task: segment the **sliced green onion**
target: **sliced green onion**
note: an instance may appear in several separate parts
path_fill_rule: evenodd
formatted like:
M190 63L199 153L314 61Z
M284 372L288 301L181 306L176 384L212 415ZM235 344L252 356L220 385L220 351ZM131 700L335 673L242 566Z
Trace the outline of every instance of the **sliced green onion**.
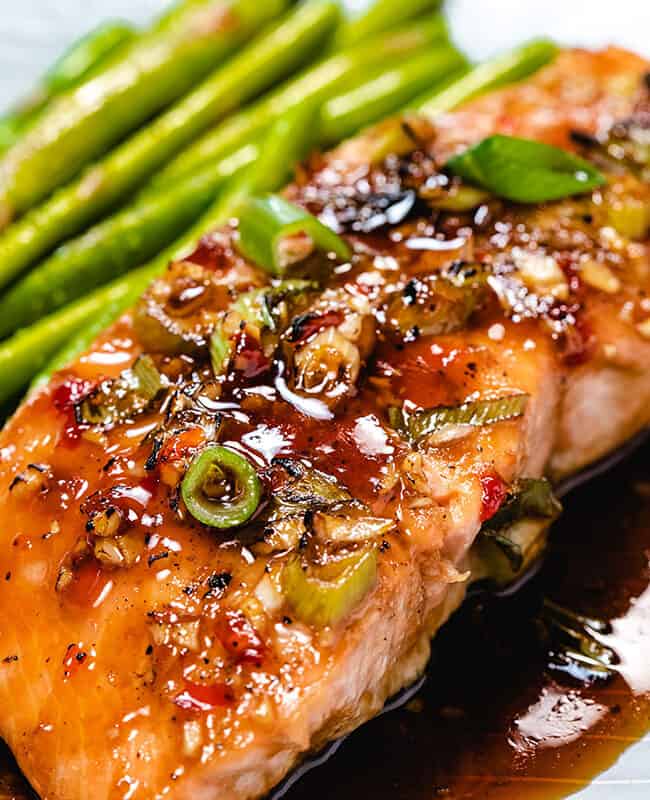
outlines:
M484 302L486 292L482 273L474 269L474 279L459 280L460 268L457 275L450 275L451 280L436 276L422 279L411 279L401 291L395 292L385 307L385 330L392 336L406 341L414 330L422 336L437 336L461 329ZM407 240L407 248L412 240Z
M278 328L275 313L279 304L309 290L314 290L318 288L318 284L312 281L295 279L281 281L274 286L251 290L241 294L231 307L241 315L244 320L260 328L274 331Z
M150 408L152 403L168 385L167 377L160 373L150 356L144 355L138 358L132 368L124 370L115 378L103 380L95 390L79 404L78 412L82 419L89 424L106 426L116 424L132 418Z
M408 436L408 428L406 418L401 408L394 406L388 408L387 414L390 425L397 431L404 436Z
M316 510L329 509L341 504L350 504L353 500L348 491L339 484L333 477L313 468L309 468L302 464L293 464L291 469L299 472L294 478L273 494L272 503L275 518L298 514L303 515L308 510L312 511Z
M536 39L519 46L511 51L499 55L478 65L454 82L440 91L437 87L433 93L419 100L415 106L424 114L432 117L451 110L477 96L520 80L535 72L554 58L559 49L552 41L545 39Z
M468 185L460 185L428 197L425 192L421 192L421 195L428 205L438 210L453 212L463 212L472 210L487 202L490 198L490 194L484 191Z
M505 501L499 510L488 520L483 525L482 532L501 530L514 523L526 518L537 518L554 519L561 513L562 507L553 492L550 482L546 478L534 479L528 479L518 480L511 488Z
M217 324L213 333L211 336L209 349L212 368L215 376L218 377L226 373L232 352L233 346L231 338L226 335L221 324Z
M412 134L409 126L400 118L391 118L374 126L364 133L364 154L369 164L379 164L391 155L406 155L414 150L417 145L417 140Z
M377 551L373 548L361 550L345 559L323 566L308 565L298 556L291 558L283 569L282 576L283 591L287 600L300 620L319 627L336 625L353 611L375 584L377 573Z
M627 198L623 200L618 200L610 204L607 210L607 218L610 225L620 234L626 238L639 241L645 240L650 230L650 206L646 203L635 198Z
M328 544L335 543L342 543L346 544L366 542L388 534L395 528L395 520L387 518L378 517L365 513L365 509L351 508L347 507L339 511L320 511L315 514L313 520L313 528L319 539Z
M164 387L165 383L164 379L150 356L144 355L139 357L133 366L132 371L138 382L138 394L148 400L153 400Z
M544 519L525 518L500 531L481 532L473 547L473 555L478 559L477 566L473 568L474 575L488 580L502 587L510 585L527 570L543 553L547 544L549 527L552 520Z
M219 529L226 529L242 525L250 519L258 508L262 493L262 485L255 469L248 459L242 455L226 447L214 445L201 452L192 462L181 484L182 497L188 510L193 517L204 524Z
M514 484L513 509L518 516L556 517L561 513L562 507L559 501L555 496L550 482L545 478L534 479L533 478L521 479Z
M615 121L605 137L593 138L589 136L584 137L577 133L576 141L583 147L587 147L603 166L615 173L620 172L621 167L635 175L642 181L647 183L650 179L650 139L646 120L643 112L636 112L623 121Z
M263 197L251 198L242 204L239 217L239 229L240 235L239 248L243 255L273 275L282 275L290 265L305 257L304 248L300 247L298 251L292 250L292 242L301 236L308 237L312 246L326 253L334 253L341 261L351 258L351 250L344 240L308 212L277 195L267 195Z
M253 324L261 328L265 328L274 329L275 323L266 301L266 291L262 289L242 293L232 305L233 310L237 311L246 322Z
M493 135L451 159L446 166L452 173L505 199L521 203L537 203L556 200L587 192L606 183L604 176L588 162L566 151L541 142L502 135Z
M529 397L527 394L517 394L489 400L471 402L456 406L440 406L435 408L421 410L407 416L399 409L394 407L388 410L390 425L416 442L448 425L464 425L481 426L520 417L524 414Z
M251 290L243 293L231 304L230 310L236 312L244 322L255 326L262 332L278 333L279 309L283 301L295 300L303 293L318 288L318 284L311 281L297 280L281 281L274 286ZM210 355L214 373L217 377L226 373L233 348L233 337L225 332L222 318L216 325L210 340Z
M528 565L541 551L545 543L544 533L552 521L558 517L562 510L562 506L555 496L549 481L545 478L535 479L528 478L517 481L510 489L507 497L500 509L482 525L480 533L484 539L488 539L497 546L508 562L508 567L501 565L494 572L493 578L498 574L502 577L510 571L515 575L521 572L524 565Z

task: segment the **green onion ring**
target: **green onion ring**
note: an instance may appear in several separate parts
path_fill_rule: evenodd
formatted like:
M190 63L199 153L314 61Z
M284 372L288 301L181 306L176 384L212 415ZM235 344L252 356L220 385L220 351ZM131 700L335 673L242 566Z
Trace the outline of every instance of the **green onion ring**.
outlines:
M429 409L422 409L405 416L402 409L394 407L388 409L389 421L396 430L413 441L417 442L434 432L448 425L463 425L482 426L516 418L523 415L530 397L526 394L515 394L492 399L469 402L456 406L440 406Z
M262 484L253 465L246 457L226 447L214 445L205 449L194 458L181 484L181 493L187 509L193 517L207 526L220 529L228 529L242 525L250 519L258 508L262 493ZM226 476L238 488L237 497L223 500L211 498L205 491L206 484L213 479L215 472L225 480Z
M298 234L304 234L309 237L314 247L326 253L332 252L340 259L344 261L350 258L352 254L348 244L332 230L303 209L287 201L282 196L269 194L263 197L250 198L243 203L239 212L239 230L240 236L238 248L246 258L273 275L279 276L284 274L292 261L287 262L282 253L282 245L291 237Z
M377 552L375 548L358 550L339 563L323 567L309 566L298 556L291 557L284 567L282 574L282 585L285 596L295 613L303 622L321 627L336 625L351 613L376 583L377 577Z

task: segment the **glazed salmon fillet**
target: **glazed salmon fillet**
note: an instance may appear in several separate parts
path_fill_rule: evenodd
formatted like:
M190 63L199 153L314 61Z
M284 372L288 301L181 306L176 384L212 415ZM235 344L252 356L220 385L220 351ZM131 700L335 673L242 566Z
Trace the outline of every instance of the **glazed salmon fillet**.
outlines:
M603 52L566 51L528 82L491 94L434 121L409 116L401 128L412 144L398 154L372 158L382 127L309 162L285 195L340 233L354 252L350 260L321 255L302 240L293 242L293 282L272 281L237 249L237 226L209 234L189 259L172 265L135 308L99 338L90 351L25 402L0 435L0 731L38 795L49 800L169 798L240 800L265 796L304 757L374 716L390 696L412 683L426 668L432 635L459 605L472 581L513 581L542 550L544 532L559 510L548 483L566 477L610 452L647 425L650 417L649 101L648 62L612 48ZM492 196L462 201L467 186L450 185L441 168L449 157L495 132L542 141L580 154L607 175L607 184L585 195L536 206L511 204ZM202 487L210 508L230 508L231 523L207 523L186 488L201 455L218 444L240 467L214 467ZM219 325L232 345L226 369L207 345ZM238 518L233 511L245 480L257 487L254 507ZM262 301L271 322L255 326L237 300Z

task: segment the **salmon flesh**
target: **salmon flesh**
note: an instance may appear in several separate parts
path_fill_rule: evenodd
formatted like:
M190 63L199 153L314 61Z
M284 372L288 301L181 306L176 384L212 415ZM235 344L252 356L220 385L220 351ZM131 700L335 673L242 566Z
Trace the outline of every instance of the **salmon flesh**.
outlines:
M262 797L305 757L376 715L389 697L419 678L427 663L432 635L460 604L471 582L514 580L543 550L544 531L557 511L552 498L522 519L509 517L524 487L546 487L593 463L648 426L650 415L650 85L646 60L611 48L602 52L566 51L529 81L483 97L432 121L413 115L384 123L330 153L312 157L285 194L343 236L354 253L348 261L321 254L299 237L290 244L291 284L272 280L239 252L237 225L208 234L192 257L170 266L166 275L82 357L27 399L0 436L0 731L34 789L46 800L245 799ZM606 174L607 184L585 195L537 206L513 204L451 181L442 169L449 157L495 132L534 139L576 152ZM237 527L209 527L189 513L180 486L196 455L215 443L243 457L257 474L262 496L253 516ZM217 324L228 330L234 344L226 374L214 375L208 344ZM271 322L247 323L237 298L263 298ZM216 471L213 491L228 504L239 489ZM406 141L387 154L378 144L395 131Z

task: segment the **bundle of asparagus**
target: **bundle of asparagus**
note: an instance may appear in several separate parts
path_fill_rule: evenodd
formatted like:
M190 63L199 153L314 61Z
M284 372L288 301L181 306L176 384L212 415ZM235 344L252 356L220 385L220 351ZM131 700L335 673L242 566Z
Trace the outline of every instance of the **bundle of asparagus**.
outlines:
M0 163L0 315L0 371L0 403L8 408L30 382L39 383L82 351L96 335L132 303L171 260L189 254L205 233L228 220L248 195L279 189L291 176L293 167L313 149L333 145L379 120L405 109L433 117L484 91L525 77L552 58L556 49L548 41L536 41L473 68L451 42L436 0L377 0L364 15L346 20L335 0L274 0L262 4L247 0L183 0L143 33L119 23L109 23L73 46L44 79L32 97L0 121L0 145L8 148Z

